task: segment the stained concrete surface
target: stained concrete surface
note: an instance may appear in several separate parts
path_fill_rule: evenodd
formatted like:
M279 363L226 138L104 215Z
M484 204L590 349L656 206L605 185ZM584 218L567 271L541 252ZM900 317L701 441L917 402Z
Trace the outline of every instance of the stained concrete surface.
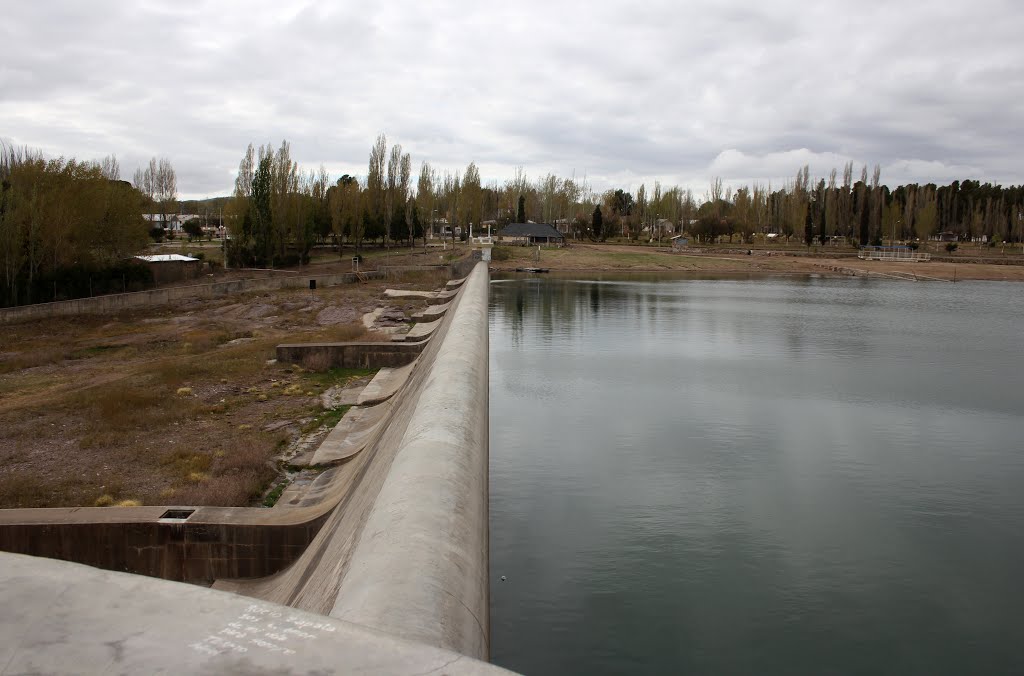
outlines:
M381 368L368 385L364 389L356 403L361 406L368 406L380 403L390 398L403 386L417 362L398 368Z
M371 438L376 427L390 411L390 403L386 401L376 406L359 406L349 409L320 445L312 457L311 465L325 465L347 460L363 449Z
M159 673L206 674L352 674L502 674L511 672L450 651L397 638L343 621L201 587L92 568L78 564L0 552L0 674L136 674Z

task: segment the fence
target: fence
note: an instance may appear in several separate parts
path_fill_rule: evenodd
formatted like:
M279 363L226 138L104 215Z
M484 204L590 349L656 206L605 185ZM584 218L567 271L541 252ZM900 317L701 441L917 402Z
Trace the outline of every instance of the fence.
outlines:
M298 275L294 276L235 280L206 284L164 288L147 291L117 294L0 309L0 324L48 318L88 314L100 314L132 308L166 304L179 300L197 298L214 298L254 291L278 290L288 288L309 288L310 280L316 280L318 287L357 282L356 272L326 275ZM363 279L370 278L379 279L384 278L384 272L371 271L359 273Z
M861 248L858 254L858 258L864 260L890 261L905 262L922 262L931 260L931 254L927 253L919 253L908 247L875 247L867 246Z

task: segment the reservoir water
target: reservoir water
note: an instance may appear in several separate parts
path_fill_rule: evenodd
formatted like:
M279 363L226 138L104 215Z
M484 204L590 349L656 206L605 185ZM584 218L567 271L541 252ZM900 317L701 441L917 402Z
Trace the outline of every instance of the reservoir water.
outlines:
M855 278L689 279L638 277L497 279L491 285L491 653L494 663L529 674L674 673L707 674L1024 674L1024 286L1000 283L912 283Z

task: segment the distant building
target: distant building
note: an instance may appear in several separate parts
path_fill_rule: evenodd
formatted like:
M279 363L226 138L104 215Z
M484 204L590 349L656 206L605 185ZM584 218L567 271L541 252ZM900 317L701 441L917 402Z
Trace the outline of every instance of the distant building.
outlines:
M161 227L168 231L177 232L181 231L184 223L194 219L203 220L203 216L196 214L166 214L166 218L164 214L143 214L143 218L150 223L152 227Z
M501 230L497 236L499 242L514 244L564 244L564 235L549 223L512 223Z
M654 224L651 233L652 237L662 237L666 235L672 235L675 231L675 224L669 219L659 218Z
M949 231L939 233L936 237L937 241L944 242L957 242L958 240L956 233Z
M157 285L197 278L202 274L202 261L196 258L175 254L135 256L135 258L146 264L152 272L154 281Z
M689 246L689 238L684 235L679 235L671 237L672 249L681 249L685 248Z

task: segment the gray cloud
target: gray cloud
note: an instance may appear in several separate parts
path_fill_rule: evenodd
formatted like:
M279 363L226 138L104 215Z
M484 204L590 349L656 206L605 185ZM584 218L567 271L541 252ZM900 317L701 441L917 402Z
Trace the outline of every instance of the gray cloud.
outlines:
M0 25L0 136L59 155L93 158L116 152L126 175L152 155L168 156L178 169L180 190L187 196L226 194L246 144L291 140L294 157L309 168L323 163L332 174L364 173L369 146L381 130L420 160L453 172L476 160L486 180L504 180L521 164L532 178L547 173L586 175L595 189L659 180L703 190L712 174L731 182L783 182L805 163L820 177L846 162L882 166L884 182L943 181L968 176L1005 183L1021 183L1019 122L1024 116L1023 13L1006 0L940 4L918 0L804 3L788 0L770 3L703 0L684 2L521 2L500 7L460 0L444 3L181 2L64 1L10 4Z

